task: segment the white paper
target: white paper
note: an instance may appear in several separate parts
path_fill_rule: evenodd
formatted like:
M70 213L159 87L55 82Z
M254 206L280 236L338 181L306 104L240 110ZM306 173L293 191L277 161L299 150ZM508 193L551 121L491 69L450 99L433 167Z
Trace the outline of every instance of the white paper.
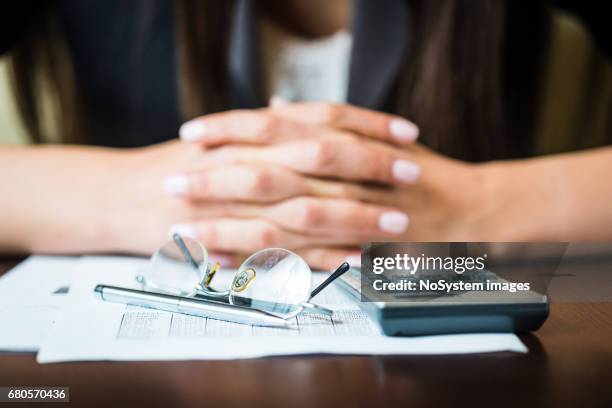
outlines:
M79 258L71 257L61 257L33 256L24 261L0 278L0 351L37 351L48 329L51 325L62 302L66 298L73 271L77 264Z
M70 293L37 356L37 360L42 363L90 360L159 360L252 358L265 356L321 353L344 354L447 354L504 351L527 352L526 348L514 334L470 334L405 338L388 337L381 334L376 326L333 284L316 297L316 302L331 308L336 312L332 318L309 314L297 318L297 329L257 327L101 301L95 298L93 289L97 284L136 287L134 276L148 266L145 260L130 258L85 258L80 262ZM228 281L229 275L220 271L220 279Z

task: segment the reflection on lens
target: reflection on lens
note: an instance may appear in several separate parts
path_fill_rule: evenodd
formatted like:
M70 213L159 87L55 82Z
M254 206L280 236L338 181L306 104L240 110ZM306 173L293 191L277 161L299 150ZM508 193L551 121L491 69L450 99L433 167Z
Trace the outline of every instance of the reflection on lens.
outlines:
M167 243L152 256L148 273L144 274L147 284L156 289L183 296L191 294L206 268L207 262L207 251L198 241L190 238L175 235L172 240Z
M279 248L263 249L252 255L243 262L232 282L230 290L230 300L232 304L251 307L277 314L290 314L300 309L300 304L307 301L311 286L311 271L308 265L302 258L290 251Z

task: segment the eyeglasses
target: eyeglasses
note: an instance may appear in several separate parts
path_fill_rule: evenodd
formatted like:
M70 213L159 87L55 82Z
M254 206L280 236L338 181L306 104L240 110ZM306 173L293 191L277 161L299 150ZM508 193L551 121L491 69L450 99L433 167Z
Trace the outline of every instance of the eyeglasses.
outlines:
M257 309L287 319L297 315L307 309L312 312L332 315L332 310L310 303L312 298L349 269L348 263L344 263L323 282L311 292L312 278L312 271L306 262L298 255L288 250L280 248L270 248L261 250L248 257L239 267L225 290L215 289L212 284L221 264L217 263L210 264L207 249L198 240L174 234L171 240L163 246L152 256L149 269L136 277L143 289L172 295L222 301L233 305Z

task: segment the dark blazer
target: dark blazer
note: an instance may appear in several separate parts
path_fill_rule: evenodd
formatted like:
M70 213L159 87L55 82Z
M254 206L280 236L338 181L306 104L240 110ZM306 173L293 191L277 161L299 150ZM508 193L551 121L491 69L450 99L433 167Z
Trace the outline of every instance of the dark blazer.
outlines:
M87 139L95 144L125 147L148 145L177 137L177 131L182 121L178 109L177 70L175 52L175 8L172 0L147 0L126 2L121 0L89 0L69 1L58 1L59 12L75 68L79 90L86 107L88 130ZM353 26L354 44L351 63L348 102L375 109L390 109L389 95L407 46L407 31L410 15L406 2L401 0L355 0ZM231 108L254 108L266 105L266 96L258 91L257 32L254 19L254 0L237 0L233 12L228 66L231 90ZM20 1L5 15L10 15L0 34L0 52L7 52L24 33L41 2ZM146 19L146 29L142 28Z

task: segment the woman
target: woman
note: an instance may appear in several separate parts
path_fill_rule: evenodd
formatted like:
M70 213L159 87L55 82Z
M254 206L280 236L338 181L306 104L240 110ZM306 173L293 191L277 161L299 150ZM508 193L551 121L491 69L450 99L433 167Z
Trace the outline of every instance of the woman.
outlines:
M347 258L356 260L361 242L396 240L433 241L467 241L600 240L612 238L612 192L604 175L612 173L612 148L534 158L534 122L538 75L546 51L548 11L545 2L435 1L266 1L204 2L186 1L137 3L78 1L21 4L11 14L1 44L10 55L21 112L35 141L48 139L38 96L40 69L53 91L60 116L60 140L81 145L47 145L0 148L2 199L0 248L6 251L58 253L115 251L148 254L163 242L170 230L198 237L224 264L235 264L243 255L268 245L295 249L314 267L330 268ZM265 108L266 96L284 95ZM179 129L182 142L173 140L183 119L190 119Z

